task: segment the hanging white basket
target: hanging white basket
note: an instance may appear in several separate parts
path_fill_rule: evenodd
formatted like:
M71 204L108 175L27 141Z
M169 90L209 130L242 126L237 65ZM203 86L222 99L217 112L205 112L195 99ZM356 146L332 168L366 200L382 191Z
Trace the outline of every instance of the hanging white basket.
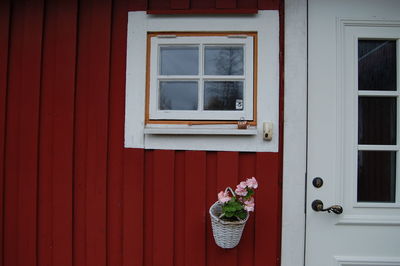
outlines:
M243 230L247 221L249 217L248 211L245 219L237 221L226 221L221 219L222 209L222 204L217 201L211 206L209 210L214 238L217 245L222 248L228 249L237 246L241 238ZM226 190L227 192L228 188L235 197L235 195L232 189L228 187Z

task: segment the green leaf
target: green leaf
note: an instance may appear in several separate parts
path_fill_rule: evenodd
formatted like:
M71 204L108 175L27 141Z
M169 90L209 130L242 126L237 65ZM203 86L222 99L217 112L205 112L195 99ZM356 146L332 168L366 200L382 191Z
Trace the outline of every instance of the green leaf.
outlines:
M243 210L238 212L237 211L236 216L243 220L244 219L245 219L247 214L245 210Z
M225 216L229 218L233 216L235 214L232 212L227 212L226 211Z

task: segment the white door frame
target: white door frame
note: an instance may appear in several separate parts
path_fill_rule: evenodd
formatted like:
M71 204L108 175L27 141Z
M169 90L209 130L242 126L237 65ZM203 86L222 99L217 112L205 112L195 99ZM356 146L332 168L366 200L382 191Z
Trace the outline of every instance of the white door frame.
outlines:
M282 266L304 266L305 224L306 180L307 163L306 159L307 151L307 93L308 89L307 74L307 49L308 45L307 40L308 4L308 0L285 0L285 24L284 28L285 44L285 57L284 116L283 185L282 235L281 262Z
M284 129L283 192L281 266L304 266L305 222L305 205L306 189L305 185L306 165L307 121L307 0L285 0L285 18L284 33L285 39L284 50L285 48L284 61L285 74L284 81Z

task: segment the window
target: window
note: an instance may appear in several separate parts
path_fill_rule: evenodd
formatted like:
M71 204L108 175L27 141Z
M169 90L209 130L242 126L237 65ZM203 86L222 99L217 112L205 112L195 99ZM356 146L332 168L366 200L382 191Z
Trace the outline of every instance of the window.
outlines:
M397 40L377 39L358 39L358 48L358 145L357 194L357 201L364 203L393 203L397 202L396 193L397 160L399 148L398 143L398 102L399 92L397 78L397 57Z
M146 123L157 123L161 121L172 121L189 122L195 120L216 121L235 121L241 120L255 121L255 83L254 79L255 67L254 55L256 51L255 46L257 33L169 33L161 33L148 33L147 38L150 52L147 58L147 90Z
M227 14L223 15L150 15L142 11L129 12L127 36L125 125L125 147L132 148L186 150L278 152L279 138L278 125L279 119L279 11L260 11L256 14L248 15ZM274 124L273 140L268 141L264 139L263 128L266 123ZM250 126L245 130L237 128L240 119L247 120Z

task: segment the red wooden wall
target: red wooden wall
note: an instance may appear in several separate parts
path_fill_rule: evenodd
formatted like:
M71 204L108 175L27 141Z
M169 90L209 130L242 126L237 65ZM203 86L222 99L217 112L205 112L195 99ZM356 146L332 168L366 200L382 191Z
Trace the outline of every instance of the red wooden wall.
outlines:
M123 148L126 41L127 10L146 10L150 12L173 13L177 10L202 13L231 12L252 12L258 9L279 9L280 2L275 0L67 0L1 0L0 8L0 266L94 265L211 265L278 265L280 251L281 153L257 153L143 150ZM207 208L216 200L216 194L228 185L233 186L243 177L256 176L260 184L256 199L256 211L247 224L241 244L235 249L226 251L219 248L213 242Z

